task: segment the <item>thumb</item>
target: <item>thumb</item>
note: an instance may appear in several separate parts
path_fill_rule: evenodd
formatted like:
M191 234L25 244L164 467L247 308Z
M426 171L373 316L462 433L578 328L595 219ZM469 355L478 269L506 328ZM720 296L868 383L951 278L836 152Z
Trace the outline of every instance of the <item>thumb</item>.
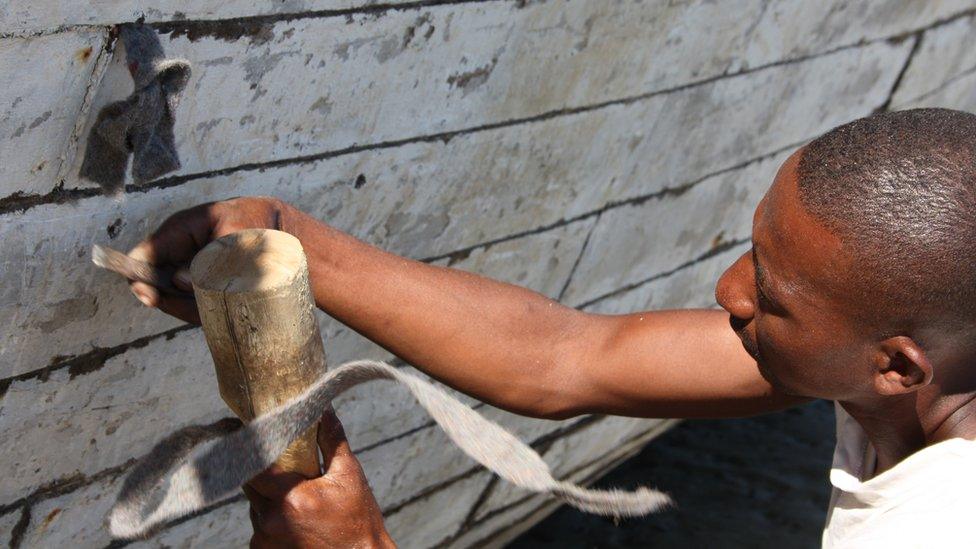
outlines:
M350 448L342 425L331 406L323 414L318 424L317 441L323 457L325 475L345 473L360 469L359 464Z
M177 270L172 277L173 285L179 289L192 294L194 291L190 274L189 269L184 267Z

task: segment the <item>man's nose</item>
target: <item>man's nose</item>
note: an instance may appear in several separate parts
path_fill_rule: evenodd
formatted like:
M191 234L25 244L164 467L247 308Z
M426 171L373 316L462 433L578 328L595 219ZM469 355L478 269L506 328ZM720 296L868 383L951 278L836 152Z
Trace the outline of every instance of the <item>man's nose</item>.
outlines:
M733 316L746 322L751 321L755 312L754 288L755 284L750 250L738 258L723 274L718 281L715 292L715 298L719 305Z

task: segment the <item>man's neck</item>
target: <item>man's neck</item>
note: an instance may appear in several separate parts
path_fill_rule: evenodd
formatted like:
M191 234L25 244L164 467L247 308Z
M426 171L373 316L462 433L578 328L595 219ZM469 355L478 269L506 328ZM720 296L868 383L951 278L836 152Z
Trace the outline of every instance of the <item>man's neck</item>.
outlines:
M976 439L976 394L929 397L925 395L911 394L894 401L890 396L883 402L878 401L865 403L841 402L842 406L863 428L877 455L875 475L893 467L909 456L925 447L954 438Z

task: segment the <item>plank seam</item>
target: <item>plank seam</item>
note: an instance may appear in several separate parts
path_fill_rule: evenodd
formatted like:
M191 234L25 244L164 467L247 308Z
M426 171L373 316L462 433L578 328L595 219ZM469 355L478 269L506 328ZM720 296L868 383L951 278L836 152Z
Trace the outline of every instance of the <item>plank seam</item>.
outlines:
M146 24L163 33L178 31L185 32L195 27L199 30L207 27L231 25L262 25L306 19L322 19L336 17L350 17L358 15L371 15L378 16L390 12L401 12L414 11L430 7L484 3L509 0L419 0L414 2L396 3L380 3L340 9L278 13L217 19L173 19L165 21L155 21ZM117 25L135 21L127 19L120 19L101 23L83 24L71 24L25 32L0 32L0 39L13 38L31 38L76 31L91 31L106 30Z
M911 37L913 41L911 49L907 55L903 64L892 85L884 102L875 109L875 113L885 112L889 110L892 99L899 88L904 77L908 71L923 42L924 33L920 31Z

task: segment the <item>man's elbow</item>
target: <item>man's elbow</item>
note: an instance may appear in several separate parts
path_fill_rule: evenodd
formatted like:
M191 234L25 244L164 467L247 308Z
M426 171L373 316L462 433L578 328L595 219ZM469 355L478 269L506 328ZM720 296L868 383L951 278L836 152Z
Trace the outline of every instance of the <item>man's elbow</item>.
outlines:
M593 408L587 390L577 384L568 384L567 379L579 379L579 376L554 375L549 382L536 387L536 394L531 405L530 416L542 419L559 421L593 413ZM540 395L538 391L540 386L544 387Z

